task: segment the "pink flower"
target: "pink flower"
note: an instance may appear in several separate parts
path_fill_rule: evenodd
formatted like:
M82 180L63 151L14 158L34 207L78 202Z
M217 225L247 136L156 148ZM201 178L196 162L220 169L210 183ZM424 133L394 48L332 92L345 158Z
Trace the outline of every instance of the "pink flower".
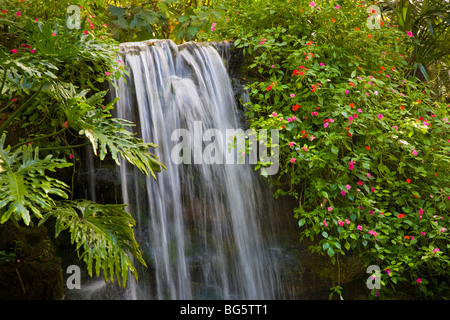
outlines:
M290 142L287 144L291 147L293 147L295 144L295 142Z
M349 169L351 170L355 169L354 168L355 161L351 161L350 163L349 161Z
M358 109L358 112L362 113L363 112L362 109Z
M290 161L291 163L295 163L296 159L297 158L291 158Z
M348 224L350 224L350 220L346 219L345 218L345 222Z
M317 116L319 114L316 112L312 112L312 116Z
M329 124L327 121L325 124L324 122L324 127L327 128Z
M30 50L30 53L35 53L35 50Z
M338 223L341 227L342 225L343 227L344 223L343 221L339 221Z
M313 7L316 6L315 2L313 1L312 0L309 4L309 6Z
M88 35L88 31L86 29L84 32L85 35Z
M13 102L17 100L17 98L13 98L11 101Z
M367 177L370 178L371 178L371 174L369 173L367 173Z
M11 53L15 54L16 52L17 54L17 49L11 49L11 51L10 49Z
M264 44L267 39L263 38L262 40L261 38L260 44Z
M349 94L349 90L345 90L345 94Z
M377 118L381 120L384 116L381 114L380 113L377 117L379 117Z
M323 63L318 64L321 66L325 66L325 64Z
M420 283L421 281L420 277L419 279L418 277L416 280L417 283Z
M326 221L324 219L323 223L326 228L328 225Z
M358 225L357 228L358 230L362 231L363 227L360 225Z
M439 248L435 248L434 250L433 248L433 253L439 252L441 250Z
M53 31L52 36L56 36L56 32L55 34Z
M213 22L211 27L211 31L214 31L215 29L215 25L216 27L217 23Z
M292 98L295 97L295 94L290 94L291 99Z
M342 190L341 193L342 196L345 196L346 192L347 191Z
M413 31L407 31L406 34L410 37L414 37L413 33L411 32Z
M423 208L420 208L419 213L421 216L423 213Z
M363 184L363 182L362 181L358 181L358 184L362 186Z
M341 6L337 5L333 8L338 9L340 9L340 7Z
M348 183L345 187L346 187L348 191L349 189L350 191L351 187Z
M19 11L15 13L16 16L21 17L21 12Z
M374 192L375 190L375 188L373 187L371 187L371 192Z
M106 77L107 76L111 75L111 73L109 72L105 72Z
M416 150L414 149L413 148L412 152L415 156L416 155L418 154Z
M272 115L272 117L276 117L277 115L277 113L273 112Z
M327 211L332 211L334 209L331 207L326 208L329 210Z
M424 232L420 232L421 235L426 235L426 233Z

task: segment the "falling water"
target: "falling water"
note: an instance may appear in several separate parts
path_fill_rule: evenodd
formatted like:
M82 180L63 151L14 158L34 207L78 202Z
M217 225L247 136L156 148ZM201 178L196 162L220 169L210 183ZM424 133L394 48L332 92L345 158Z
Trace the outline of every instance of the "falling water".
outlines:
M121 59L128 69L129 75L126 82L120 81L116 95L120 98L116 108L118 117L133 121L136 125L136 132L146 142L155 142L159 147L154 151L167 168L157 175L157 180L145 176L125 163L120 166L123 201L129 204L128 209L137 221L136 236L150 268L141 268L139 282L131 286L131 298L140 299L273 299L282 297L280 273L276 265L275 244L271 234L270 216L271 211L270 196L260 178L248 164L214 164L198 163L177 165L171 158L172 149L182 140L171 139L174 131L183 127L191 133L200 128L202 134L209 129L216 129L221 132L242 127L241 116L234 99L230 79L221 57L212 45L189 43L178 46L168 40L153 40L148 42L125 43L120 46Z

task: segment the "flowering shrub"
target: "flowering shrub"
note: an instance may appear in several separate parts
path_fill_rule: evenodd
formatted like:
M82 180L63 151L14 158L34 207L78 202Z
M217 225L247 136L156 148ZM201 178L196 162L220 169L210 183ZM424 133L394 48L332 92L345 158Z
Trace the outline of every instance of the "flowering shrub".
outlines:
M418 82L417 78L406 78L408 49L415 36L410 32L400 32L383 19L380 29L368 29L368 5L358 1L314 1L273 2L269 1L224 1L223 6L227 11L221 20L215 19L214 29L206 36L216 39L230 38L248 57L251 79L248 86L251 97L246 114L253 128L280 129L280 172L272 181L277 187L276 195L291 195L299 201L294 215L298 220L302 240L305 236L316 240L310 250L329 255L334 263L340 256L351 252L361 256L368 265L378 265L381 270L381 291L373 290L374 295L389 291L400 283L412 284L419 292L429 296L441 294L440 290L448 289L450 240L449 231L450 186L449 182L450 128L448 105L432 100L428 84ZM255 168L264 168L261 163Z

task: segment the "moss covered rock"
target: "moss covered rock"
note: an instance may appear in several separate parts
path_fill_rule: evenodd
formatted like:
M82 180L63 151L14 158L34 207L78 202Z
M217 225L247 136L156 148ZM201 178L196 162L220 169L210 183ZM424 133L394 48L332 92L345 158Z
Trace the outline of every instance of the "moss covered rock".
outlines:
M55 256L53 246L47 234L47 230L44 226L38 227L22 227L8 222L0 226L0 300L24 300L37 299L41 300L52 299L61 299L63 296L63 275L61 265L61 259Z

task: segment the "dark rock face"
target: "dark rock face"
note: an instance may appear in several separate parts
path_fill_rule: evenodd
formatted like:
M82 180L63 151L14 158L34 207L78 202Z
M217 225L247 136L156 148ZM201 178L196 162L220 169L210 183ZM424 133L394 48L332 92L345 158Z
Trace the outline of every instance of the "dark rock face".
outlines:
M22 227L8 222L0 226L0 300L50 300L61 299L63 296L63 274L61 266L61 259L55 256L53 246L47 234L47 230L44 226L38 227Z

